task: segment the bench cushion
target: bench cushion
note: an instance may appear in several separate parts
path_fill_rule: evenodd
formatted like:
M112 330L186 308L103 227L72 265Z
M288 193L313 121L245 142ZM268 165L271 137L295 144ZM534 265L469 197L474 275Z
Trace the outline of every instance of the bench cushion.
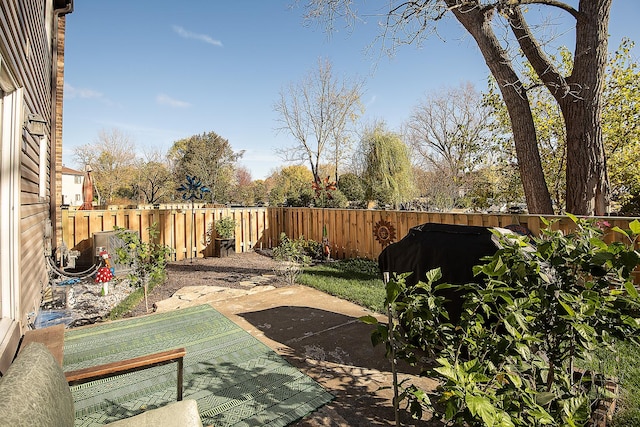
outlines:
M3 425L12 426L51 426L70 427L74 425L75 416L73 399L64 374L60 365L43 344L37 343L30 343L23 349L0 381L0 419Z
M171 403L159 408L147 411L133 417L114 422L107 425L109 427L156 427L160 426L167 427L202 427L202 425L198 410L197 401L190 399Z

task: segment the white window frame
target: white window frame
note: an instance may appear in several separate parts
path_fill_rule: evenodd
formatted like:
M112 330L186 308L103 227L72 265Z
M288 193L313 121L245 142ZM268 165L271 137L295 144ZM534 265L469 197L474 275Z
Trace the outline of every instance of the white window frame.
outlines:
M40 202L46 202L49 194L48 190L47 181L48 175L47 171L48 167L48 160L49 142L47 136L39 137L39 194Z
M24 98L23 89L18 87L7 71L0 56L0 86L2 98L0 122L0 255L0 311L0 316L18 321L20 302L20 262L21 258L20 245L20 159L24 111L23 110Z

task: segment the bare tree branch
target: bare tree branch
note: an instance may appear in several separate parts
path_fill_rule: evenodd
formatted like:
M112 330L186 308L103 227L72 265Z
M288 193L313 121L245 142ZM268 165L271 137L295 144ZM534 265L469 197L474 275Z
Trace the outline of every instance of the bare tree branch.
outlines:
M283 160L291 162L303 162L308 164L316 181L320 180L319 170L321 162L329 160L328 155L334 153L333 162L336 166L336 173L340 162L337 158L348 148L345 144L347 140L347 127L356 120L361 109L360 96L364 84L360 81L338 80L333 74L331 62L320 59L318 63L318 68L308 74L303 80L296 84L290 84L280 92L279 98L273 108L279 114L277 130L291 135L296 142L292 146L280 148L277 152Z

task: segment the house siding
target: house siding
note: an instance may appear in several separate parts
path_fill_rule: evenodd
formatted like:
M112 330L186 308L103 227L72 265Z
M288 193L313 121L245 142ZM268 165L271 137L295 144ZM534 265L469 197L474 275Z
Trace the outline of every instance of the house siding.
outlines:
M3 362L10 359L16 329L22 334L27 329L31 314L38 312L44 287L48 285L48 271L45 250L50 221L58 215L55 208L60 197L59 178L55 172L56 167L61 167L62 79L64 41L57 40L64 34L64 13L72 9L72 0L7 0L0 2L0 44L1 66L14 82L16 87L22 89L24 114L39 114L47 121L47 127L44 138L35 137L23 128L22 137L10 143L19 145L19 214L17 220L19 224L17 295L6 295L7 284L0 283L2 307L6 307L8 298L15 302L8 311L0 313L0 372L4 372ZM0 215L11 216L12 206L0 206ZM46 156L40 157L40 144L47 144ZM69 7L67 11L55 10L55 4ZM46 175L42 180L41 173Z

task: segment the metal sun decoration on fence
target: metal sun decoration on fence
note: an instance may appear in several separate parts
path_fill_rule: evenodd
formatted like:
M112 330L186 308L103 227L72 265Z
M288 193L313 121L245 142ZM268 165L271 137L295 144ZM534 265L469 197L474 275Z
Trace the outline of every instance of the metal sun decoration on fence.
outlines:
M396 233L395 228L392 223L387 220L381 220L374 225L374 231L373 233L376 240L381 244L383 248L390 244L394 241L396 237Z

